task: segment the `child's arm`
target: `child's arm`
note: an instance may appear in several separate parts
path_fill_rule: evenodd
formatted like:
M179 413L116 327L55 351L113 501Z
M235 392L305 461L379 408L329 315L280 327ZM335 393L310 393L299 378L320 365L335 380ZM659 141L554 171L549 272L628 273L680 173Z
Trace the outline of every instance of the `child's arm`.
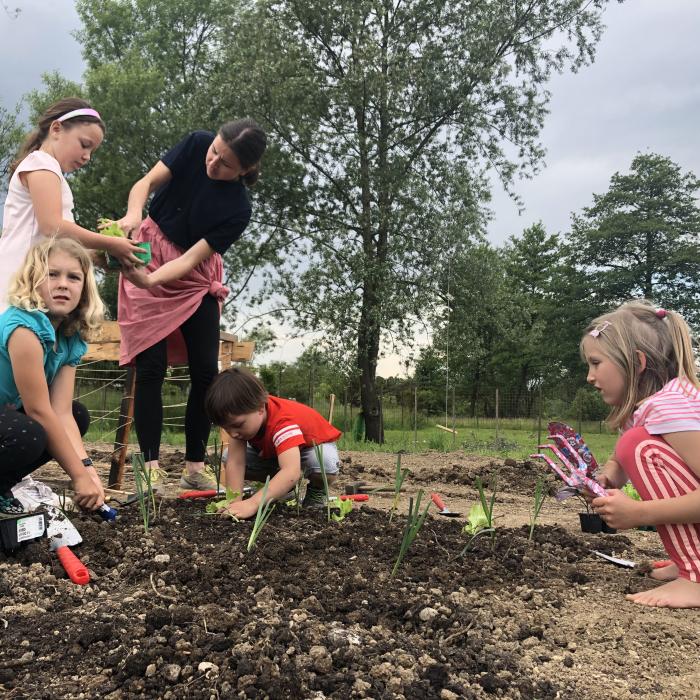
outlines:
M299 479L301 472L301 455L299 447L293 447L278 455L279 470L269 483L266 495L267 501L279 499L294 488ZM262 500L262 488L255 495L244 501L237 501L229 505L227 512L243 519L253 517L256 513ZM227 461L227 485L229 475Z
M74 417L72 407L75 383L76 369L70 366L64 366L59 371L49 389L49 396L51 405L62 424L66 434L77 455L81 460L88 457L80 432ZM100 478L94 466L84 468L95 483L102 487Z
M75 503L84 509L93 510L104 502L104 491L93 481L67 436L61 421L52 407L43 367L43 351L37 336L29 329L20 327L13 332L8 343L8 347L15 383L18 389L27 416L40 423L46 432L48 440L48 451L59 463L72 480L75 493Z
M105 236L91 231L63 218L60 180L56 174L47 170L36 170L21 174L31 197L34 212L40 233L48 237L55 235L61 237L69 237L78 241L87 248L105 250L114 256L138 265L140 260L134 256L134 252L141 252L140 248L126 238Z
M122 274L137 287L146 289L180 279L186 275L200 263L210 257L215 252L206 240L202 239L180 256L168 262L149 274L141 268L127 268L122 270Z
M692 492L682 496L656 500L635 501L619 491L612 491L608 497L593 500L592 505L606 520L609 525L618 529L626 529L643 525L691 524L700 522L700 488ZM700 478L700 431L689 431L661 435L687 466Z
M162 161L158 161L149 172L136 182L131 188L128 199L127 211L124 217L116 222L125 233L129 235L139 228L141 224L146 203L151 193L168 182L172 177L172 172Z
M226 489L240 494L236 500L236 503L242 499L246 462L246 442L235 439L229 437L227 457L225 468Z

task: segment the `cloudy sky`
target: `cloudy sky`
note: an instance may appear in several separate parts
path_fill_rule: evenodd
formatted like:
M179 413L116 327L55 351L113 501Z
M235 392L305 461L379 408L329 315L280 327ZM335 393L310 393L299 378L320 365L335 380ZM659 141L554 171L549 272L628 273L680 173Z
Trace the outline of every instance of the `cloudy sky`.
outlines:
M522 216L499 187L495 187L493 203L494 218L489 228L490 241L500 243L538 220L543 222L549 232L568 231L571 214L592 203L592 194L606 191L612 173L626 171L637 152L655 152L669 157L686 169L700 176L700 143L698 121L700 113L700 49L700 3L696 0L628 0L621 5L614 1L605 12L606 31L598 48L595 64L575 74L558 75L550 82L551 110L541 139L547 150L546 166L534 179L518 183L516 188L526 206ZM12 108L26 91L41 87L41 73L56 70L66 77L79 81L82 71L81 49L70 33L80 25L72 0L0 0L0 65L4 67L0 88L0 104ZM288 341L275 359L289 360L296 352L297 341ZM15 19L11 9L22 8Z

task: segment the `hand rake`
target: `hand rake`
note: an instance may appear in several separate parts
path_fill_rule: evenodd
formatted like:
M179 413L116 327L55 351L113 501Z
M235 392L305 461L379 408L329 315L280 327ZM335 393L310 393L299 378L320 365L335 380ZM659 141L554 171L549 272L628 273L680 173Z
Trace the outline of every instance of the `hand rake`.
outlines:
M608 495L604 488L587 474L586 464L576 451L576 464L570 458L573 454L567 449L565 454L555 444L539 445L540 450L550 449L558 462L541 452L530 456L541 459L569 486L579 492L588 491L598 496L604 497ZM560 435L548 436L558 442L567 441Z

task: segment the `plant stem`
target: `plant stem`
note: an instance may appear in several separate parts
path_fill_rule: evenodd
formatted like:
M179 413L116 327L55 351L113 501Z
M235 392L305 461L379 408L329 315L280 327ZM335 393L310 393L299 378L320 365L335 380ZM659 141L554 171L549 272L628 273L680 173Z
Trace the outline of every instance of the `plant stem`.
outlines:
M415 508L413 498L409 498L409 510L398 556L390 574L390 578L393 578L407 551L423 525L432 502L428 501L423 514L419 513L421 500L423 495L423 489L418 491L416 499Z
M323 459L323 446L315 444L313 445L315 454L320 466L324 489L327 513L327 521L330 523L331 519L330 496L329 491L328 482Z
M247 551L251 551L254 546L259 535L274 509L275 505L273 501L268 501L266 497L270 479L268 474L262 492L262 498L259 504L254 523L247 546Z

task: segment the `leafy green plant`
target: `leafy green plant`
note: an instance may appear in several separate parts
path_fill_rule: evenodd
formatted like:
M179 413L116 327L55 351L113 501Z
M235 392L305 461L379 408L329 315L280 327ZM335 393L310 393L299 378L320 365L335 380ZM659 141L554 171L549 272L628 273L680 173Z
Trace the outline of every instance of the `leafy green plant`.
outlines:
M335 499L333 501L333 507L331 511L331 519L337 522L341 522L353 509L353 504L351 500Z
M420 514L420 503L424 492L421 488L417 494L415 505L412 496L409 500L409 508L406 525L403 534L398 555L389 578L393 578L405 555L424 523L428 513L431 503L429 500L424 511Z
M536 522L547 494L545 486L545 480L544 476L540 475L536 483L533 501L532 509L530 512L530 525L528 541L532 541Z
M132 466L134 474L135 489L143 522L145 533L148 533L150 523L155 517L156 511L155 494L152 485L152 478L150 466L147 469L142 453L134 453L132 460Z
M397 511L402 486L406 477L410 472L410 470L401 468L401 459L402 455L400 451L397 455L397 460L395 472L394 489L394 495L390 511L389 522L393 520L393 516Z
M331 518L330 495L328 482L323 459L323 446L313 443L314 451L318 462L320 466L324 489L327 513L327 519L330 523Z
M462 531L471 536L467 543L461 551L458 556L463 556L468 550L475 538L484 534L490 533L492 538L492 547L495 543L495 528L493 524L493 513L497 489L497 482L496 475L493 475L491 483L492 493L490 499L487 500L485 491L481 477L477 477L475 483L479 497L479 501L470 508L468 520Z
M634 500L638 501L642 500L640 495L632 484L628 482L621 488L622 492L626 494L626 495Z
M262 497L257 510L256 516L246 549L250 552L255 545L260 533L267 522L271 514L275 507L275 501L267 501L267 492L270 480L268 475L262 490Z
M116 237L125 237L125 234L115 221L105 218L101 218L97 220L99 224L105 227L100 229L100 233L107 236Z
M209 502L206 507L206 513L211 514L217 514L219 510L227 508L229 504L236 500L240 495L240 491L234 491L227 487L226 489L225 498L218 500Z

